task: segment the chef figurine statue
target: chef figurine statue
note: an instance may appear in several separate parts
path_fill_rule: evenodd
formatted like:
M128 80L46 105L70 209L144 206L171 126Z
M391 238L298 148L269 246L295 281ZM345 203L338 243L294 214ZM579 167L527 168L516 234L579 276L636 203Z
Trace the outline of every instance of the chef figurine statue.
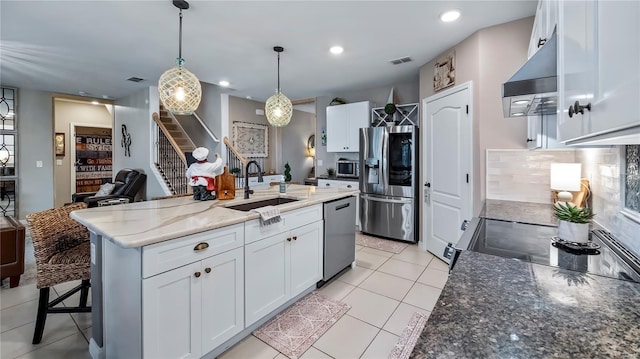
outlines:
M212 163L207 161L209 150L203 147L197 147L192 153L193 158L197 160L197 162L191 164L186 171L186 176L189 180L189 185L192 186L194 200L216 200L215 187L215 177L223 173L224 167L221 159L218 153L215 154L216 160Z

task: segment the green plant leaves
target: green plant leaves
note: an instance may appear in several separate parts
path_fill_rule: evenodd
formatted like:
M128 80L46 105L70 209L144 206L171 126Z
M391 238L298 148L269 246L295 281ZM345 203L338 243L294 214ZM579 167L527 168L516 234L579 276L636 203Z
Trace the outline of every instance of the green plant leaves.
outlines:
M564 221L576 223L589 223L590 221L595 215L591 210L592 209L586 207L582 208L572 205L568 203L558 202L553 207L554 213L557 218Z

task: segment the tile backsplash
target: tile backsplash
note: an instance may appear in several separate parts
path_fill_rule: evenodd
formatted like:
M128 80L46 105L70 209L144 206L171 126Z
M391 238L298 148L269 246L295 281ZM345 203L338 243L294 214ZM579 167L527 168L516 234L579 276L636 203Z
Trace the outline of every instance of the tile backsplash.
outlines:
M600 148L582 148L573 150L487 150L486 198L539 203L552 203L549 171L551 162L571 162L582 163L582 177L589 179L591 192L589 200L596 216L594 220L625 244L628 249L640 257L640 224L621 213L622 208L621 189L622 184L621 174L624 146L613 146Z

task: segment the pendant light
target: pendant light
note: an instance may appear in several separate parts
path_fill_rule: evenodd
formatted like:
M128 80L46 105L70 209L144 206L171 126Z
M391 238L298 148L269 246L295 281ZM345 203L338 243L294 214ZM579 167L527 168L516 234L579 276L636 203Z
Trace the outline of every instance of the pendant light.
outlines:
M183 66L185 61L182 57L182 11L189 8L188 2L183 0L173 0L173 5L180 9L179 18L179 55L175 62L177 66L168 70L161 75L158 86L159 94L160 99L166 110L174 114L183 115L190 115L197 109L201 100L202 92L200 83L196 76L189 71Z
M287 125L290 121L292 114L292 103L285 95L281 93L280 86L280 78L279 74L280 62L280 53L284 51L284 48L279 46L275 46L273 51L277 52L278 66L278 79L276 93L267 100L265 106L265 113L269 124L275 127L282 127Z

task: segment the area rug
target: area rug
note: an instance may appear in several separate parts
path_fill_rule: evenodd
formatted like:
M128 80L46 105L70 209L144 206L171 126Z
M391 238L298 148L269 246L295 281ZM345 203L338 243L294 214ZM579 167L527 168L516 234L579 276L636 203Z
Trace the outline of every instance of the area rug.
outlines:
M405 359L409 358L425 325L427 320L427 316L421 313L417 312L411 318L409 323L402 334L394 348L389 355L389 359Z
M298 358L351 308L347 304L327 298L319 294L312 292L275 317L253 332L255 336L290 358Z
M402 252L409 244L394 241L371 236L364 234L360 232L356 232L356 244L359 245L384 251L388 252L397 253L395 254Z

